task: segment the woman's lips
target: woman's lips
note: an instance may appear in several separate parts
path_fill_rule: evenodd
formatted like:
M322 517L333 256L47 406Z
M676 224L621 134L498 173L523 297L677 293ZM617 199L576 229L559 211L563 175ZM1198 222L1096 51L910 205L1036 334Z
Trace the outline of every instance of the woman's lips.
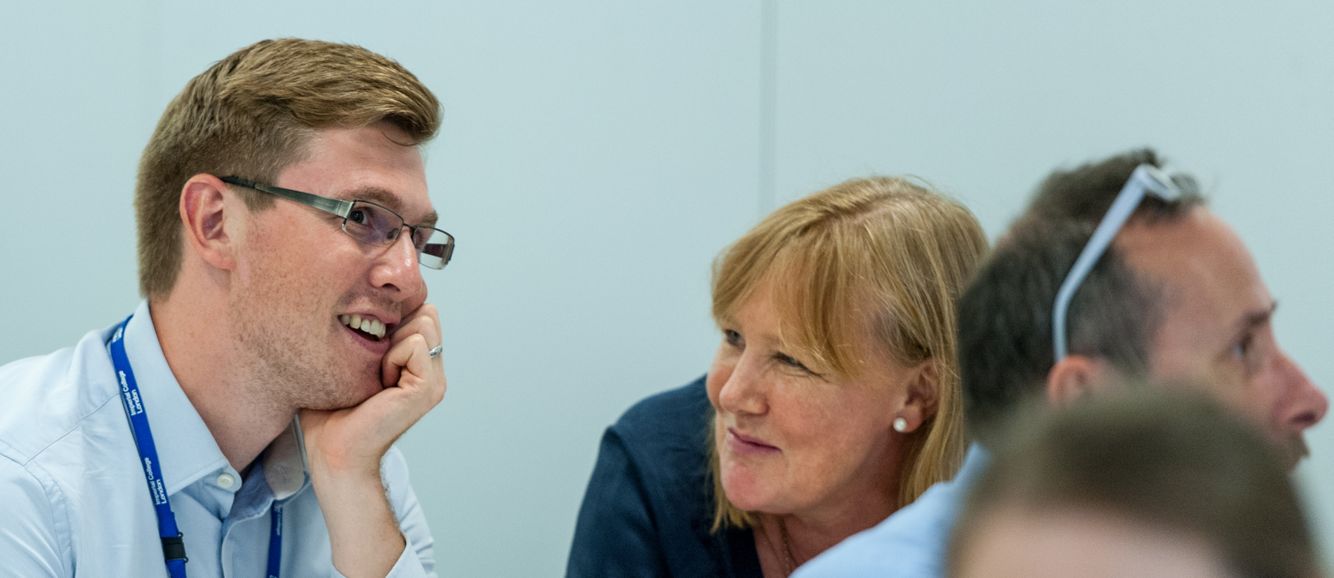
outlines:
M741 434L732 428L728 428L726 438L729 449L735 454L744 455L765 455L779 452L780 451L777 447L758 440L758 439Z

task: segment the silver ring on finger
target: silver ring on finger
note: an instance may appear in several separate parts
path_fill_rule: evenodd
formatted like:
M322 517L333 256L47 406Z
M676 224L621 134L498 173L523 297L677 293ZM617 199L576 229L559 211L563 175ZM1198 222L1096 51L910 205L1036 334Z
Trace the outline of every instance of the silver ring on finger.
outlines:
M433 359L438 358L441 354L443 350L443 343L428 350L428 358Z

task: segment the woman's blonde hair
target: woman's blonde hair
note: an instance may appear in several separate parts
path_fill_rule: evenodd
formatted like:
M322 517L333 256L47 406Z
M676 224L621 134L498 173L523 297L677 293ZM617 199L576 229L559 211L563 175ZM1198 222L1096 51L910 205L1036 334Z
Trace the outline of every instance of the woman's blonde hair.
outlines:
M783 339L818 366L845 376L857 376L862 349L856 347L869 329L882 349L907 366L929 361L937 377L937 412L906 438L907 446L897 499L900 507L912 501L934 483L953 477L964 453L963 415L955 350L955 301L988 247L986 238L973 214L961 204L901 177L877 177L851 180L802 198L775 211L722 253L714 265L712 290L714 319L731 319L758 287L771 278L778 309L783 312ZM714 531L727 526L750 527L754 516L731 505L721 485L719 457L711 426L709 446L715 504Z

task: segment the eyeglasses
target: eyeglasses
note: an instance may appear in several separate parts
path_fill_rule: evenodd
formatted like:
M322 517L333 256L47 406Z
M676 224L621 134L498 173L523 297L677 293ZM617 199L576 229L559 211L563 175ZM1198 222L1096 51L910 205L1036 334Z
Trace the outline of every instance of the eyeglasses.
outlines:
M367 200L342 200L264 184L232 176L219 177L223 182L285 198L334 215L342 219L342 230L361 243L373 246L386 246L395 242L405 227L409 229L414 247L418 250L420 264L431 269L442 269L450 262L455 246L455 240L452 235L442 230L422 225L410 225L396 212L382 205Z
M1067 317L1071 300L1098 260L1105 252L1119 231L1134 213L1147 194L1169 202L1181 199L1183 194L1169 176L1150 164L1141 164L1133 172L1095 229L1058 290L1054 304L1052 324L1053 332L1054 358L1058 363L1068 355L1067 330Z

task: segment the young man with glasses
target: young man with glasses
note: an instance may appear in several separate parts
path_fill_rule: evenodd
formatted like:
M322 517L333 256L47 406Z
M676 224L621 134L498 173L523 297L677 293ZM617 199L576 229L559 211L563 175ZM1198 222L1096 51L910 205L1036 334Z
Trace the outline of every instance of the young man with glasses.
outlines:
M436 228L419 147L436 134L440 107L434 95L400 64L356 46L288 39L255 43L229 56L194 78L167 108L141 159L136 193L142 302L127 320L87 335L76 347L0 367L0 383L9 397L0 412L0 494L7 512L0 524L0 556L8 572L25 576L115 575L239 576L432 576L433 542L393 441L442 399L446 386L438 314L427 301L421 267L441 269L453 255L454 237Z
M976 441L955 481L939 484L876 527L846 540L794 574L801 578L845 576L942 576L950 531L970 482L986 466L986 449L1003 439L1008 419L1033 399L1060 408L1128 379L1207 384L1208 391L1264 432L1290 468L1306 454L1303 432L1323 418L1329 402L1277 344L1271 325L1276 306L1246 248L1231 229L1204 206L1190 177L1163 175L1156 153L1143 149L1049 176L1026 211L1002 238L959 301L959 354L969 433Z

